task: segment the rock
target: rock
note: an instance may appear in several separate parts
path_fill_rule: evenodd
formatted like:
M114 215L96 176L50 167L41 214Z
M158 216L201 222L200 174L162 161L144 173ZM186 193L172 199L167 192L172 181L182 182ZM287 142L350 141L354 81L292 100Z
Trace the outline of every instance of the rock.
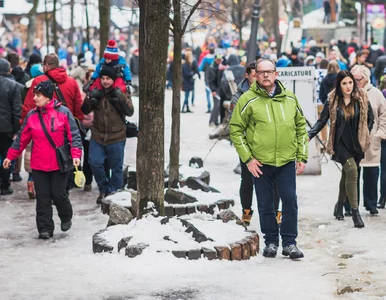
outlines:
M130 258L133 258L141 254L142 254L143 250L150 246L148 244L140 243L135 245L130 245L126 247L125 254L127 256Z
M243 221L231 210L225 210L223 211L222 211L217 215L217 219L220 219L224 222L222 223L227 223L232 220L235 220L237 224L242 226L245 227L245 225Z
M129 242L132 238L132 236L124 238L122 238L118 243L118 254L122 248L126 248L127 247Z
M172 243L178 244L178 242L171 239L170 238L169 236L164 236L163 239L169 241L174 242Z
M194 190L201 190L205 192L209 192L220 193L218 190L210 186L200 179L196 177L188 177L186 181L186 185L190 188Z
M194 206L186 206L186 213L189 214L194 214L196 211L196 207Z
M129 210L121 206L114 203L110 205L110 211L109 215L110 217L108 222L107 227L120 224L127 224L131 221L133 220L133 216Z
M171 217L166 217L162 218L160 222L162 224L160 225L164 225L168 223L169 223L169 221Z
M127 188L130 188L134 190L137 190L137 184L136 171L129 171L128 174L127 184Z
M182 250L173 250L172 253L175 257L180 258L186 258L187 256L187 252Z
M216 207L216 204L211 204L208 206L208 210L209 214L213 215Z
M221 260L230 260L230 249L226 246L216 246L214 247L217 252L217 257Z
M213 241L212 239L206 236L200 231L192 224L189 222L185 220L180 220L184 226L188 228L184 231L188 233L192 232L192 236L195 240L195 241L199 243L207 241Z
M232 244L230 244L230 259L233 261L238 260L242 260L242 246L240 244L234 243Z
M173 206L164 206L165 214L165 216L169 217L173 217L175 215Z
M201 175L196 177L196 178L200 179L204 182L209 185L210 183L210 173L206 171L204 171Z
M187 214L186 211L186 207L184 206L177 206L179 207L175 207L174 210L176 216L182 216Z
M201 205L197 205L197 211L205 213L209 213L209 209L207 205L199 204Z
M362 288L352 288L351 286L347 286L341 289L337 289L337 293L338 295L342 295L348 293L361 292L362 290Z
M250 237L249 235L248 239L251 243L250 244L251 248L251 256L255 256L256 255L252 255L252 252L253 254L256 250L256 253L259 253L259 236L256 231L252 230L248 230L249 234L250 232Z
M196 157L192 157L189 162L189 167L193 166L191 165L196 165L196 168L202 168L203 166L203 162L202 158L195 156Z
M166 190L164 198L165 201L170 204L187 204L194 203L198 201L195 197L189 195L182 192L181 191L170 188Z
M92 241L93 247L93 253L111 252L115 249L114 248L111 244L110 246L107 241L99 235L105 231L105 229L103 229L93 235Z
M217 259L217 252L216 250L203 247L201 250L205 259L206 257L209 260L213 260Z
M243 260L247 260L250 259L251 253L251 249L250 244L248 240L244 240L236 242L236 243L240 245L241 245L241 249L242 257Z
M240 162L237 167L233 170L233 172L239 175L241 175L241 167Z
M187 252L187 256L189 260L196 260L201 258L201 249L192 249L194 250L190 250Z
M226 208L226 204L224 200L219 200L214 203L218 206L219 210L225 210Z
M353 255L351 254L339 254L338 257L344 259L349 259L353 257Z

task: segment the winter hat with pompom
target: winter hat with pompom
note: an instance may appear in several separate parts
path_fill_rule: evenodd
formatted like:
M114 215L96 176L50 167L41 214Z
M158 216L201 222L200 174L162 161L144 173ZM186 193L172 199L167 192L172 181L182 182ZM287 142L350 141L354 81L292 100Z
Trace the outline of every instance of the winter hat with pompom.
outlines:
M119 56L119 49L118 49L116 41L112 40L109 40L106 48L104 52L103 56L105 59L118 60Z

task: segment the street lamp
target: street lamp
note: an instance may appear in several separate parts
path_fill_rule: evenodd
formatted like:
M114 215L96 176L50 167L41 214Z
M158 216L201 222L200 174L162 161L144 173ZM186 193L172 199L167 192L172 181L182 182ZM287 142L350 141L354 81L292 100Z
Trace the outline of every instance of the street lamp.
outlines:
M258 28L259 18L260 0L255 0L255 4L253 6L253 10L251 18L252 18L251 28L251 32L249 41L248 45L248 49L247 64L254 62L256 57L257 47L257 34Z

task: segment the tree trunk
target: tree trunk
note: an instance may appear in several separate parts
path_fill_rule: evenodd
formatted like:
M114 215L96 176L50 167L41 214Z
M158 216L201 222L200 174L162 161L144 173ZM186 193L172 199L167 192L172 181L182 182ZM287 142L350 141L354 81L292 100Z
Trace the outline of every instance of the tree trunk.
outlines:
M179 181L179 165L180 143L180 122L181 100L182 71L182 36L181 32L182 28L181 21L181 11L180 0L173 0L174 26L173 33L174 43L173 74L173 85L172 108L172 119L171 140L169 152L170 157L169 168L169 188L177 188Z
M38 3L39 5L39 0L34 0L33 2L33 6L29 12L28 15L29 22L28 26L27 45L27 49L31 50L30 51L30 54L32 54L32 50L34 45L34 41L36 32L36 18Z
M90 30L89 21L88 8L88 4L87 0L84 0L85 7L86 21L86 37L89 50L90 48ZM109 10L108 16L110 16L110 13L110 11ZM110 21L110 17L109 18L108 20Z
M56 15L57 9L57 0L53 0L53 5L52 18L52 22L53 40L53 45L55 49L55 53L58 53L58 44L57 27ZM49 54L48 52L47 54Z
M73 47L74 45L74 35L75 31L74 22L74 10L75 0L70 0L70 24L69 39L69 45Z
M242 27L240 27L239 30L239 50L242 50L243 48L243 39L242 41L243 37L242 32Z
M280 51L281 42L281 38L279 30L279 0L276 0L272 1L272 7L271 5L272 13L273 31L273 35L276 42L278 51Z
M140 67L139 72L139 82L141 82L139 89L139 129L137 149L137 184L138 198L139 202L137 216L141 218L149 200L154 203L156 208L160 210L161 215L164 215L164 112L166 69L167 52L168 44L170 0L139 0L140 15L139 36L139 47L140 51L139 60Z
M99 0L99 7L100 27L100 56L102 56L105 49L106 48L109 37L110 27L110 0ZM89 50L90 49L90 45L88 45Z

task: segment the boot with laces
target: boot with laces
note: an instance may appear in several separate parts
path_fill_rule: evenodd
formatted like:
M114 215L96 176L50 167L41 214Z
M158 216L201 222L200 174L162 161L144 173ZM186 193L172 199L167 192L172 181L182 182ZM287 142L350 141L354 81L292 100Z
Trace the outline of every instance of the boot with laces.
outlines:
M242 220L246 226L249 226L250 224L251 218L253 214L253 210L249 209L243 209L242 214Z
M33 200L34 199L36 198L34 187L34 182L32 181L28 181L27 184L27 188L29 199Z
M294 245L288 245L290 246L283 247L282 255L287 256L288 256L292 259L296 259L303 258L304 256L304 254L298 249L296 245L292 244Z
M268 258L272 258L276 257L278 248L278 246L274 244L270 244L264 248L263 252L263 256Z

